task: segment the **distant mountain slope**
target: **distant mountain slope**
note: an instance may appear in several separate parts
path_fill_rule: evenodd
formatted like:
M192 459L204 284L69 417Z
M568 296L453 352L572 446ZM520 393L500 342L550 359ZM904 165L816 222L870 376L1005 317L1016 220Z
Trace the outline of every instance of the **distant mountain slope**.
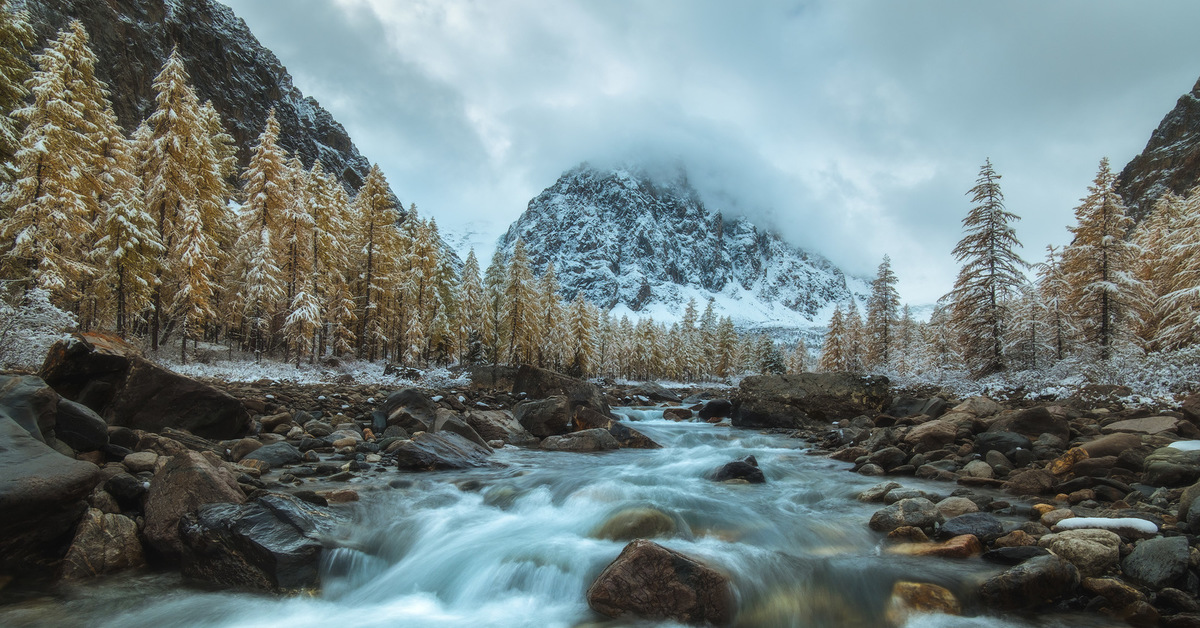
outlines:
M743 326L802 325L823 320L832 303L846 301L852 294L845 275L826 258L789 246L778 237L741 218L727 219L705 207L682 171L655 178L636 167L598 170L585 164L567 172L534 199L498 243L500 249L510 253L518 237L525 242L536 270L540 272L552 260L566 297L581 293L602 307L677 318L689 298L696 298L701 309L710 296L719 308ZM856 292L862 292L861 280L851 280Z
M334 173L354 191L359 188L371 164L360 154L342 126L312 98L305 97L293 84L290 75L273 53L261 45L242 20L227 7L213 0L15 0L12 6L30 11L40 47L72 19L82 20L100 62L96 73L109 84L115 113L126 130L133 130L155 107L152 82L174 46L178 46L201 100L211 100L240 149L239 160L246 165L254 142L263 129L269 110L274 106L282 131L279 144L300 156L307 167L319 158L327 172Z
M1139 220L1150 212L1155 201L1167 191L1184 194L1200 183L1200 80L1190 92L1181 96L1172 110L1165 116L1151 136L1143 152L1130 161L1118 176L1117 187L1132 215Z

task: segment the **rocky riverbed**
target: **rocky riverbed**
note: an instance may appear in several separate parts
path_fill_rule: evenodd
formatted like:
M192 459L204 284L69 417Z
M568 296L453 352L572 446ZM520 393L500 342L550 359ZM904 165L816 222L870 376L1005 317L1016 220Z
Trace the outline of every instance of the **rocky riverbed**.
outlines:
M569 625L601 619L760 625L969 625L1200 625L1200 552L1192 535L1200 524L1200 448L1193 448L1200 397L1175 408L1124 408L1116 398L1043 404L896 392L882 379L843 374L749 377L735 390L670 390L655 386L605 388L532 367L478 369L463 389L427 391L353 384L301 385L270 381L230 384L197 382L158 368L115 339L91 335L54 347L39 376L0 376L0 601L0 624L61 622L65 596L120 590L124 581L175 591L201 583L229 591L317 592L329 601L361 596L379 579L402 581L407 604L437 603L415 625L479 625L453 601L522 600L558 610L486 625ZM230 612L191 622L178 618L164 623L238 625ZM540 548L527 526L547 525L545 542L567 553ZM496 550L505 534L528 546ZM391 576L401 564L427 578ZM89 612L124 612L98 602ZM125 623L154 616L145 608Z

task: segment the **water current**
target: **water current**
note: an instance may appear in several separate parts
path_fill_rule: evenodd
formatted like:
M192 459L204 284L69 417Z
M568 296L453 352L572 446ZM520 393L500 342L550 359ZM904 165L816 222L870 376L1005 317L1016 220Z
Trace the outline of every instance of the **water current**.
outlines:
M327 553L322 570L323 590L312 595L278 596L208 590L162 572L125 574L69 587L0 607L1 626L272 626L328 628L523 627L629 626L633 623L608 621L588 609L585 593L593 578L620 553L626 541L597 539L597 532L614 514L633 508L655 508L674 520L675 533L656 542L698 558L730 575L738 607L736 626L855 627L886 626L996 628L1124 625L1085 615L988 616L973 608L970 592L980 579L1000 571L979 559L902 558L881 553L881 537L865 525L877 506L856 501L856 494L877 481L847 472L847 464L804 454L802 441L720 426L663 420L661 411L618 409L633 426L665 446L658 450L624 450L592 454L534 451L509 447L496 451L494 468L406 475L412 485L392 489L379 477L351 485L361 493L356 521L344 532L343 547ZM920 615L889 619L887 606L893 584L899 580L936 583L960 594L970 616ZM768 481L758 485L715 483L705 477L718 466L754 454ZM947 494L954 486L908 480L904 484Z

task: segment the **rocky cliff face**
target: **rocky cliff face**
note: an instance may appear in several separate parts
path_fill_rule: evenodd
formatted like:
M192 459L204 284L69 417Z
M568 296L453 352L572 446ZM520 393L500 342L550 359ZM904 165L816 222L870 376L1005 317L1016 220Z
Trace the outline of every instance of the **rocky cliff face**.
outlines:
M1154 202L1167 191L1184 194L1200 183L1200 81L1189 92L1180 97L1174 109L1166 115L1152 135L1143 152L1128 163L1118 177L1117 186L1132 216L1140 220L1152 210Z
M40 46L73 18L83 21L100 62L96 73L109 84L115 112L126 130L133 130L155 108L152 82L173 47L178 45L201 101L210 99L240 148L239 158L243 166L249 160L250 150L264 126L269 110L274 106L281 129L280 145L299 155L307 167L319 158L327 172L335 173L354 191L360 186L369 166L339 123L313 99L306 97L293 86L291 77L273 53L262 46L244 23L227 7L212 0L17 0L12 6L30 11Z
M678 316L689 298L696 298L701 309L709 297L716 299L718 313L730 314L741 325L800 325L820 319L829 304L846 300L861 282L848 278L828 260L790 246L775 235L741 219L728 219L706 207L681 171L658 177L633 167L598 170L585 164L563 174L556 183L538 195L498 243L499 248L510 253L518 237L526 243L534 269L541 273L552 260L565 297L580 293L602 307Z

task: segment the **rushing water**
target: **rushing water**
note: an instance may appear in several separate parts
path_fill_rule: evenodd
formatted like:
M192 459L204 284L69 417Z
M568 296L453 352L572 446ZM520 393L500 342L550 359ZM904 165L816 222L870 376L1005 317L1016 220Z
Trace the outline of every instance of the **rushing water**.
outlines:
M731 575L738 606L737 626L868 627L887 626L886 607L895 580L932 581L959 593L970 610L972 584L998 570L978 560L919 559L880 555L879 536L865 526L875 507L853 499L874 481L847 472L843 463L803 454L801 441L705 424L665 422L660 412L621 409L628 419L665 448L587 454L533 451L506 447L493 457L504 467L413 475L413 485L400 489L360 482L359 519L344 532L343 547L328 554L323 567L323 591L317 596L276 596L203 590L164 574L127 574L60 590L41 598L0 607L0 625L197 626L386 627L554 627L630 625L606 621L588 609L584 592L593 579L620 551L626 542L595 539L595 533L615 512L647 506L664 512L676 523L676 535L657 542L697 557ZM1086 617L956 617L926 615L907 618L905 627L1122 626ZM754 454L768 480L766 485L715 484L704 477L724 462ZM929 484L923 487L947 493L949 485Z

